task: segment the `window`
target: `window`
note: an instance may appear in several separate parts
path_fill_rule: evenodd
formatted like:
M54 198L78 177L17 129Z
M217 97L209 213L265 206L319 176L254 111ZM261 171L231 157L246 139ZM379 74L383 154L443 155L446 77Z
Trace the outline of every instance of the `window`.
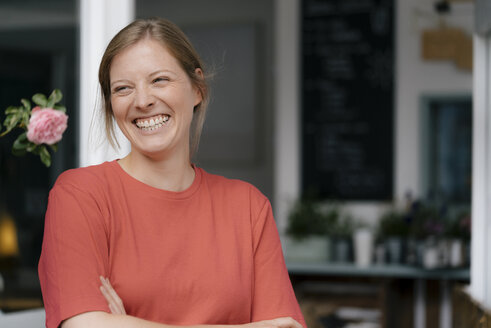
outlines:
M424 97L422 102L423 132L421 149L423 150L423 175L422 180L423 192L422 196L427 199L453 206L469 207L471 199L472 135L472 100L470 95L461 97L451 96L432 96Z
M44 219L49 191L57 176L63 171L76 165L78 150L76 139L77 131L77 86L78 66L77 59L78 43L77 1L51 0L49 1L1 1L0 10L5 18L0 25L0 118L3 122L5 109L11 105L20 105L21 98L30 99L34 93L43 93L47 95L55 88L61 89L65 98L60 102L66 106L69 119L69 124L50 168L46 168L36 155L28 154L23 157L17 157L11 154L12 143L22 131L13 131L8 135L0 139L0 220L13 222L17 233L18 255L0 256L0 273L3 277L5 288L2 293L1 311L12 311L30 307L41 306L41 294L37 274L37 265L40 253L44 227ZM17 301L19 297L23 298L22 302Z

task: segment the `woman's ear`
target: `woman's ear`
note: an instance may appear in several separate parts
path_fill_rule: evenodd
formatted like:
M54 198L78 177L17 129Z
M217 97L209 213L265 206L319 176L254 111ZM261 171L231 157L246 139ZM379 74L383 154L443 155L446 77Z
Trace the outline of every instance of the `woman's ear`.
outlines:
M204 79L204 76L201 68L196 68L195 70L195 74L197 75L202 79Z
M195 88L196 95L194 105L195 111L197 106L202 102L203 98L203 96L200 89L196 87ZM201 68L197 68L195 69L195 73L200 79L204 79L204 76L202 71Z

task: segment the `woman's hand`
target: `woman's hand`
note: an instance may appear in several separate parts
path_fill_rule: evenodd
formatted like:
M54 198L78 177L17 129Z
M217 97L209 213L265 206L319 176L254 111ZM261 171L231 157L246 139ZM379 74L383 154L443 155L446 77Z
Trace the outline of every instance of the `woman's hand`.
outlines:
M303 328L303 326L291 317L279 317L281 318L277 318L270 320L265 320L243 325L243 326L247 326L244 328Z
M100 277L100 281L101 279L102 286L100 286L100 289L107 301L112 314L126 315L126 313L123 302L122 301L110 283L108 279L101 276Z

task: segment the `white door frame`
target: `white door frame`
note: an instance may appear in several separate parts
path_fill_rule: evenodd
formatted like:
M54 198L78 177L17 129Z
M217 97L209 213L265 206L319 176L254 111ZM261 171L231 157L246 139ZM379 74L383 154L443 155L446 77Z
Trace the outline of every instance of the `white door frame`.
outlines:
M116 125L115 129L118 141L121 146L120 150L113 150L107 141L104 132L104 124L100 110L101 103L98 85L98 68L103 52L109 41L118 31L134 19L135 13L135 0L80 0L79 4L80 22L80 63L79 122L79 166L98 164L104 161L123 157L130 149L129 144Z

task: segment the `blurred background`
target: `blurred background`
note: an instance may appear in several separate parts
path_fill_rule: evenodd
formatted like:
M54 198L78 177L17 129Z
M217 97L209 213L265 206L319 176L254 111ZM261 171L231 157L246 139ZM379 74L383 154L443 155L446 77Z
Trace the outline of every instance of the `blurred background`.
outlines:
M134 18L159 16L177 23L189 36L212 74L212 97L196 163L207 171L252 182L272 201L290 276L309 327L475 327L486 318L491 296L487 276L487 209L486 196L488 137L489 50L490 5L485 1L459 0L183 0L179 1L161 0L0 0L0 121L4 121L3 110L38 92L49 94L55 87L62 90L70 122L49 169L34 156L15 157L10 148L17 135L0 138L0 327L43 327L42 300L37 273L48 193L58 175L65 170L123 157L129 146L124 144L120 151L109 149L98 127L97 66L108 39Z

